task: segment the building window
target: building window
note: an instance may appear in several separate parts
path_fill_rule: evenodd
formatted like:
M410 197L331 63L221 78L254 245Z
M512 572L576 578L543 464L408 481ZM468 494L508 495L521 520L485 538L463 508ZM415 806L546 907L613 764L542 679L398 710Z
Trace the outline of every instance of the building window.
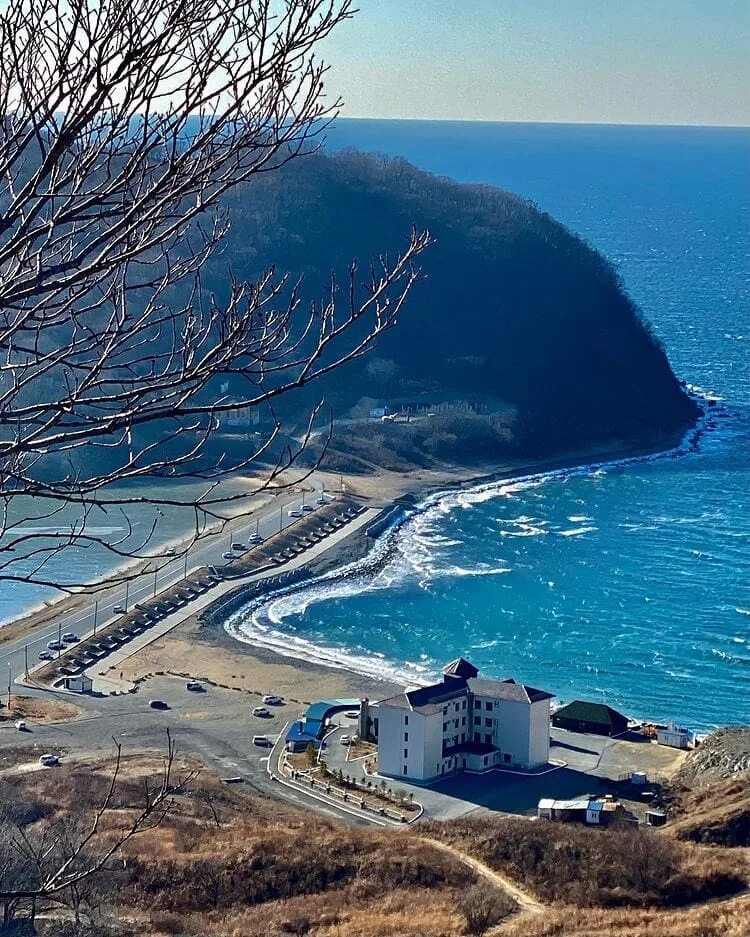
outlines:
M459 704L457 701L455 704L454 711L457 712L459 711Z
M464 715L461 720L461 725L464 726L466 725L466 718Z
M404 718L404 725L408 725L409 723L409 719L408 715L405 715Z
M479 732L474 732L473 740L476 742L479 742L481 737Z
M491 701L486 701L485 704L485 710L488 711L492 711L493 705Z
M448 714L448 707L446 706L444 707L443 708L443 714L444 716Z
M408 759L408 749L404 749L404 756L403 756L405 760Z
M485 727L490 728L492 728L493 724L493 720L489 718L485 718Z
M507 753L503 754L503 759L505 763L509 763L511 760L511 755Z
M408 732L404 732L404 742L408 742L409 738Z
M445 722L443 724L443 732L446 732L448 729L448 724L449 723Z
M462 709L465 710L467 705L466 702L465 698L462 702Z
M474 702L474 708L476 709L480 709L481 707L481 701L475 699Z
M454 723L454 728L458 728L459 724L459 720L455 718Z
M481 724L481 717L479 716L475 716L474 719L474 725L480 726Z
M488 763L488 756L484 756L483 759L483 766L485 766L486 767Z
M485 734L485 743L488 744L492 744L492 735L490 734Z
M403 767L403 774L406 775L407 775L407 767L405 764Z

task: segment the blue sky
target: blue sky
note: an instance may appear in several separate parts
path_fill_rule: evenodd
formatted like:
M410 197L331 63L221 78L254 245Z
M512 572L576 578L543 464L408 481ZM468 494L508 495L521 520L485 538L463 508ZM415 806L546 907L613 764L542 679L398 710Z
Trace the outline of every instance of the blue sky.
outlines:
M329 90L345 98L345 116L373 117L681 124L749 125L750 117L750 0L358 0L359 13L327 42L326 57L332 67L328 80Z

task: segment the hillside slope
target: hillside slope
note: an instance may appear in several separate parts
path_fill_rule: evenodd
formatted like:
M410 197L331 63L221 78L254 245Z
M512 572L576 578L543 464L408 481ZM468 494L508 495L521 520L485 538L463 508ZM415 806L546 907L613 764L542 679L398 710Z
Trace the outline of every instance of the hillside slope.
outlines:
M238 277L253 277L270 264L304 277L304 298L320 297L330 283L331 268L344 280L349 262L356 257L364 268L381 252L395 253L403 244L412 224L431 229L436 242L422 259L423 279L414 288L397 327L382 338L375 352L331 376L325 394L340 417L364 397L383 401L463 399L504 403L514 416L506 447L528 454L548 454L596 443L656 444L688 426L697 410L678 384L664 352L638 314L608 262L560 224L522 198L490 187L461 185L422 172L403 161L346 152L333 157L318 155L299 160L234 193L230 206L232 225L226 251L213 265L208 278L218 290L227 262ZM317 398L321 388L314 387L305 398Z

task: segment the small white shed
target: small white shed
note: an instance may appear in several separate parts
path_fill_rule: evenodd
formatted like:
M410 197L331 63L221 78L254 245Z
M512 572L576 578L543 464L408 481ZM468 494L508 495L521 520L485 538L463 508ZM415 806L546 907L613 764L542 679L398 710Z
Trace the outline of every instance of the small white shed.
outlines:
M64 683L66 689L72 692L83 693L88 693L92 691L93 684L92 679L85 674L71 677L66 677Z
M689 748L692 742L692 733L685 727L679 727L674 723L670 723L665 727L657 729L657 742L663 745L683 749Z

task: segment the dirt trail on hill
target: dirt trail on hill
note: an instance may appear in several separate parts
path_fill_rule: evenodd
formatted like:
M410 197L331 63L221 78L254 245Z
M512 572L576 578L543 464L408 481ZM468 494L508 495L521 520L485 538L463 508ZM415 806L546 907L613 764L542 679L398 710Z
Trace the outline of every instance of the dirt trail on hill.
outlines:
M531 894L521 889L510 880L492 869L482 861L464 852L453 846L425 836L420 836L422 841L451 855L457 860L473 869L477 874L494 886L502 890L516 901L521 911L536 914L544 912L547 908Z

